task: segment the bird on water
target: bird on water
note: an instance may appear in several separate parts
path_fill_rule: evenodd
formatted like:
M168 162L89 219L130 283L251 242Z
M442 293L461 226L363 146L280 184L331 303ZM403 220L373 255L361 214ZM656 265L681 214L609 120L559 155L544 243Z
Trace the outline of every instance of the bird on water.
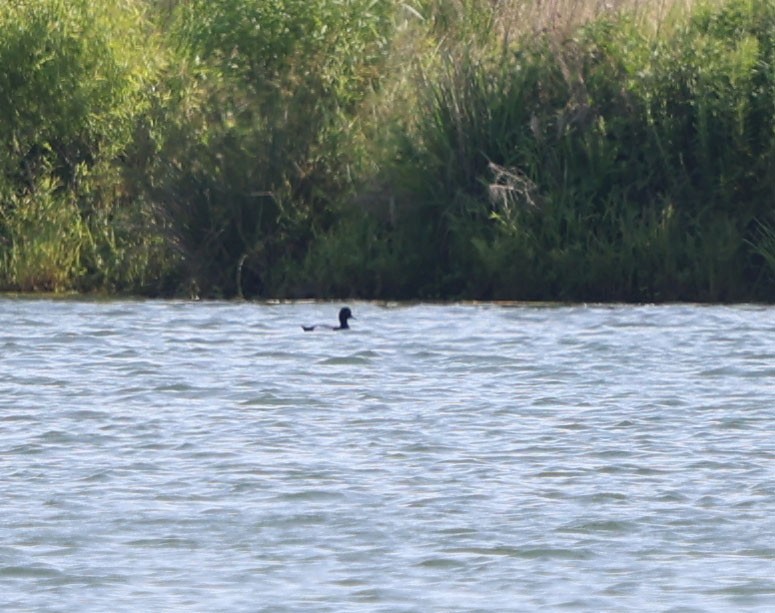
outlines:
M318 324L309 326L302 325L303 331L312 331L319 327L324 327L333 330L340 330L349 329L348 319L355 319L349 307L342 307L339 312L339 319L340 325L336 327L326 326Z

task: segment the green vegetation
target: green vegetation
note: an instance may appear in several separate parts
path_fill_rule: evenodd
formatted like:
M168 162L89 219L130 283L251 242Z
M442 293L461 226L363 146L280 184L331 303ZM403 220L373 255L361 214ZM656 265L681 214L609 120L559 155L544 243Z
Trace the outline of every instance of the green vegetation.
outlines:
M775 301L775 0L620 1L564 0L499 3L488 0L121 0L8 0L0 5L0 290L114 292L154 295L188 294L193 286L204 296L624 300Z

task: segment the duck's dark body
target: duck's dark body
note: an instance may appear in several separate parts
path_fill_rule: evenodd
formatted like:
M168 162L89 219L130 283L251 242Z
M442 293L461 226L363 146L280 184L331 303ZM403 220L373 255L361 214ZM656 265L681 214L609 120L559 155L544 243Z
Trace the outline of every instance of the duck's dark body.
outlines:
M349 329L348 319L355 319L349 307L343 307L339 312L339 319L340 325L337 327L331 327L328 329L334 330L338 330ZM319 327L328 327L326 326L317 326L319 325L306 326L302 325L303 331L312 331Z

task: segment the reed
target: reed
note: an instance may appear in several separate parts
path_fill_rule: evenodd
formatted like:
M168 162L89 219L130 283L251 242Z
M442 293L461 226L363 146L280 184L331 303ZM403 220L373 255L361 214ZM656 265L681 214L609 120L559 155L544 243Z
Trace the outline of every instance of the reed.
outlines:
M498 53L446 52L433 78L422 78L424 92L413 136L405 141L403 156L427 182L416 194L415 206L433 211L436 258L449 261L460 274L449 290L479 292L480 280L466 286L466 272L490 270L492 292L500 296L581 299L733 299L755 283L746 241L755 218L768 212L771 192L772 136L772 2L721 2L634 12L626 7L573 12L564 23L512 41L501 40ZM520 185L498 185L491 168L505 169ZM504 282L503 267L512 270L513 283ZM503 197L490 199L493 188ZM409 183L423 185L419 176ZM523 260L506 265L510 257Z
M285 262L302 259L313 236L335 216L333 200L347 189L353 126L353 113L378 77L378 65L384 54L393 6L359 0L340 3L287 0L222 0L179 4L171 34L179 52L171 104L158 106L153 122L164 126L146 195L167 215L172 238L188 266L187 274L211 294L252 295L271 293L283 283Z
M340 296L423 298L475 297L586 300L775 299L771 233L775 167L775 3L771 0L527 0L518 3L487 0L259 0L15 1L0 4L0 288L185 293L192 283L208 296Z
M142 202L133 198L126 177L128 154L135 132L135 121L146 107L158 64L153 37L143 18L145 2L99 3L80 1L42 0L38 2L11 1L0 6L0 184L0 232L4 239L0 255L3 262L2 289L61 291L76 289L122 290L154 287L139 280L149 277L136 271L147 264L163 269L159 259L169 257L154 252L158 236ZM133 261L119 264L130 251Z
M75 200L68 195L60 193L54 180L45 177L36 185L34 190L21 196L5 192L2 222L4 233L5 248L3 252L2 268L6 288L24 292L37 291L60 291L71 289L72 279L78 277L82 271L80 256L82 243L89 240L88 230L84 227Z

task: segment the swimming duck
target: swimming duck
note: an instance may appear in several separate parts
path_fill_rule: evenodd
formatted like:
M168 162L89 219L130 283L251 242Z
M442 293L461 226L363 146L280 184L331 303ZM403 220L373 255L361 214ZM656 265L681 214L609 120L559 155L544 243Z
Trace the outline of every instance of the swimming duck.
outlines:
M351 319L355 319L349 307L343 307L339 312L339 319L340 325L337 327L330 327L331 330L338 330L349 329L348 320ZM319 326L318 324L309 326L302 325L303 331L312 331ZM322 327L326 327L328 326L319 325Z

